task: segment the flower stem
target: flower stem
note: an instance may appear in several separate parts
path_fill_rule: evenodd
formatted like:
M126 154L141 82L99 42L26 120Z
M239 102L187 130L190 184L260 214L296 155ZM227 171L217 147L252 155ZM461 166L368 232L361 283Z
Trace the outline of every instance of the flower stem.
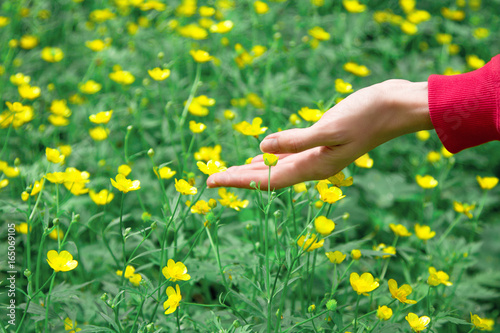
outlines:
M46 311L45 312L45 323L44 328L45 326L45 332L48 332L48 320L50 300L52 289L53 287L56 274L53 274L52 277L50 284L49 290L45 304Z
M358 294L356 303L355 314L354 331L357 331L358 318L358 314L359 302L361 295Z

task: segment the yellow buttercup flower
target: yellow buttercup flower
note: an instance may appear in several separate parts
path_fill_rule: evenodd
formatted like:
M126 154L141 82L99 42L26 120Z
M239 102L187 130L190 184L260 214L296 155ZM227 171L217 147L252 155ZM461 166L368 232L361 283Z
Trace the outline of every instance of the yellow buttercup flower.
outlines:
M361 258L362 254L360 250L358 249L353 249L351 252L351 258L354 260L359 260Z
M265 14L269 11L269 7L266 2L260 1L255 1L253 5L254 7L255 12L258 14Z
M25 85L18 86L18 91L21 97L27 99L31 100L35 99L39 97L41 93L41 89L39 87L35 86L31 86L28 84L23 84Z
M315 39L321 41L325 41L330 39L330 34L327 32L322 28L318 26L316 26L314 27L308 31L308 34L314 38Z
M270 153L264 153L263 155L263 159L266 166L276 166L278 162L278 156L275 155Z
M439 284L443 284L447 286L451 286L452 284L449 280L449 275L446 273L442 271L437 271L434 267L430 266L428 270L430 275L427 281L428 284L432 286L438 286Z
M410 13L411 12L415 9L416 1L417 0L400 0L399 3L400 6L406 14Z
M438 185L438 181L431 176L430 175L420 176L422 175L417 175L416 177L416 181L419 186L424 189L430 189L435 187Z
M377 251L381 251L385 253L387 253L387 255L383 255L382 258L382 259L386 259L391 257L391 255L395 255L396 253L396 248L392 246L386 246L386 244L382 243L381 243L377 246L373 246L373 250ZM375 257L378 259L379 259L379 257Z
M406 21L406 20L401 23L400 27L403 32L408 35L415 35L418 31L418 26L415 24L409 21Z
M307 107L303 107L302 109L298 111L298 113L304 120L312 122L317 122L321 117L325 113L318 109L311 109Z
M82 329L77 327L77 321L75 320L74 322L68 317L65 318L64 323L65 331L71 331L68 333L73 333L81 331Z
M350 283L354 291L356 291L360 295L362 294L368 297L368 293L374 290L379 287L379 282L375 281L374 277L369 272L363 273L360 277L356 272L352 272L350 276Z
M444 158L449 158L453 156L455 154L450 153L444 146L441 149L441 154L442 154Z
M6 177L10 178L14 178L18 177L20 172L19 168L14 166L15 167L8 166L3 169L3 173L4 173Z
M214 33L218 33L223 34L228 32L232 30L234 26L234 23L230 20L226 20L217 23L210 26L210 32Z
M11 75L10 78L10 82L15 85L18 86L30 83L31 77L23 74L24 73L16 73L15 75Z
M135 268L132 266L127 264L124 275L122 270L117 270L116 273L119 277L123 276L128 279L133 285L138 286L139 286L141 279L142 281L142 277L140 274L136 274L135 272Z
M93 202L97 205L106 205L110 203L113 199L115 195L107 190L108 189L104 189L97 193L95 191L91 190L89 191L89 195Z
M89 118L90 121L95 124L107 124L109 121L113 113L113 110L109 110L111 111L105 111L90 115Z
M30 193L30 196L34 196L39 193L42 189L45 181L45 178L43 178L39 181L35 181L35 183L34 183Z
M207 38L208 36L208 31L201 27L196 24L190 24L188 25L183 27L179 27L177 30L180 35L184 37L190 38L196 40L202 40Z
M120 84L124 85L128 85L132 84L135 80L135 78L133 74L128 71L119 70L113 72L109 74L109 78L114 81Z
M56 172L52 173L47 173L45 176L46 179L52 183L57 184L63 184L66 180L66 173L64 172Z
M209 61L213 60L213 56L210 55L209 52L202 50L192 50L191 49L190 54L196 62L201 63L209 62Z
M166 279L171 281L172 282L179 281L179 280L183 281L187 281L190 280L191 276L187 273L187 267L181 262L180 261L176 263L173 259L169 259L167 263L167 266L163 267L162 272Z
M454 210L458 213L461 213L465 215L470 219L472 219L473 215L472 215L471 211L475 209L475 204L469 205L471 204L462 203L455 201L453 203Z
M95 52L99 52L103 50L110 45L111 39L102 40L100 39L95 39L97 40L87 41L85 42L85 46Z
M210 175L217 173L222 172L227 170L228 169L224 166L218 161L209 160L206 164L200 161L197 162L197 165L200 171L201 171L205 174Z
M182 299L179 286L177 284L175 288L171 287L172 286L167 287L166 293L168 297L167 301L165 301L163 305L165 310L165 314L170 314L176 311L177 307L181 306L180 305L180 302Z
M222 206L227 206L239 212L241 208L245 208L248 206L249 202L248 200L240 200L234 193L230 192L229 192L224 188L219 188L218 193L221 198L219 201Z
M482 190L490 190L494 188L498 183L499 182L499 178L495 177L484 177L476 176L476 179Z
M51 113L58 116L69 117L71 114L71 110L68 108L66 100L53 100L51 103L50 109Z
M405 318L408 322L413 331L418 332L419 332L426 329L431 320L429 317L425 316L419 317L415 314L410 312Z
M233 120L235 117L236 116L234 112L230 110L225 110L223 116L224 114L224 118L228 120Z
M269 127L261 127L262 121L263 120L259 117L255 117L252 121L252 125L246 121L244 121L234 125L234 129L239 132L245 135L250 136L256 136L256 137L266 132L268 128Z
M148 75L149 73L150 77L156 81L162 81L166 79L170 76L171 72L169 69L162 69L158 67L155 68L151 70L148 70Z
M15 228L16 232L24 234L27 234L28 232L28 224L25 222L21 222L23 223L17 224L16 223ZM30 230L31 232L31 227Z
M381 320L385 320L386 321L390 319L392 317L393 313L392 309L384 305L385 306L380 306L378 307L376 316Z
M210 160L214 160L221 161L220 153L221 153L221 145L217 145L213 147L201 147L199 151L194 153L194 158L197 160L203 160L207 162Z
M478 329L482 331L493 331L493 329L495 322L493 319L486 318L482 318L475 314L470 313L471 317L471 321L474 326Z
M341 171L333 176L332 176L327 179L332 185L339 187L345 186L346 187L352 186L353 182L353 177L348 177L346 180L344 172L342 171Z
M73 260L73 256L67 251L62 251L59 253L54 250L50 250L47 254L47 261L51 268L56 272L63 271L63 272L73 270L78 266L78 262L75 260Z
M63 116L55 115L53 114L48 117L49 122L53 125L57 127L67 126L70 122L69 119Z
M478 69L484 66L486 62L475 55L470 55L466 57L467 65L473 69Z
M358 0L343 0L342 2L344 7L348 12L355 13L360 13L365 11L366 9L366 5L361 4Z
M89 134L93 140L97 141L101 141L106 139L108 137L109 133L109 129L99 126L89 130Z
M27 50L32 49L38 45L39 44L39 40L37 37L30 35L25 35L20 38L19 43L20 47Z
M439 33L437 34L436 35L436 41L440 44L442 45L451 44L453 38L452 35L444 33Z
M46 157L48 161L55 164L64 162L65 158L65 156L59 152L59 150L47 147L46 148Z
M406 299L408 298L406 297L412 293L412 289L410 285L406 284L405 284L398 288L398 284L397 283L394 279L390 279L388 282L389 290L392 296L392 298L394 298L398 300L402 303L409 304L416 304L417 302L418 301Z
M178 192L184 195L193 195L197 193L197 188L193 186L190 185L186 180L182 179L179 180L175 179L175 187Z
M54 240L58 240L58 239L62 240L64 237L64 232L61 230L57 231L57 229L55 229L50 232L48 236L48 237Z
M349 63L344 64L343 69L348 72L360 77L365 77L371 74L371 72L367 67L363 65L358 65L357 63L351 62L347 62Z
M155 173L162 179L169 179L173 177L176 173L177 172L172 170L168 167L165 166L160 168L159 169L157 173L155 169Z
M427 154L427 161L432 164L438 162L441 158L441 154L439 152L435 151L432 151Z
M64 53L63 53L62 49L61 49L57 47L44 47L42 51L41 52L41 58L46 61L49 62L53 63L61 61L64 57Z
M346 255L339 251L336 251L332 252L327 252L325 253L331 263L338 264L342 263L345 260L346 256Z
M138 180L131 180L127 179L124 175L120 174L119 173L116 177L116 182L114 179L110 178L112 185L120 191L124 193L126 193L130 191L134 191L140 189L140 181Z
M297 240L297 245L302 248L307 252L310 252L321 247L323 247L324 243L324 239L318 240L318 236L316 234L312 233L313 234L303 235Z
M196 121L191 120L189 123L189 128L191 131L192 132L196 134L202 133L207 127L206 125L200 122L201 123L194 122Z
M192 205L190 209L191 213L196 214L204 215L208 213L211 209L211 208L207 202L203 200L199 200L193 205ZM186 201L186 205L189 206L191 205L191 201L187 200L189 201Z
M199 12L200 16L207 17L213 16L216 12L215 8L210 7L206 6L202 6L199 8Z
M342 194L342 190L338 187L334 186L330 187L328 187L328 181L324 180L320 181L319 181L316 187L320 195L320 199L323 201L331 204L336 202L340 200L346 196Z
M421 225L417 223L414 228L416 236L420 239L425 241L434 237L435 237L435 231L432 231L430 227L426 225Z
M97 23L102 23L108 20L110 20L116 17L116 14L112 12L108 9L106 8L104 9L98 9L91 12L89 16L90 20Z
M6 187L7 185L8 187L9 181L8 179L3 179L1 180L0 181L0 189L2 189Z
M328 236L335 228L335 224L333 220L331 220L324 216L319 216L314 220L314 224L316 232L317 232L323 236Z
M79 88L82 93L89 94L94 94L98 92L102 89L102 85L98 83L93 80L89 80L79 86Z
M355 165L362 168L372 168L373 166L373 159L371 159L368 153L366 153L358 158L354 161Z
M209 111L208 106L212 106L216 103L215 99L207 97L206 95L199 95L201 96L194 97L188 107L188 111L193 115L202 117L208 115ZM187 101L184 102L187 103Z
M249 93L248 95L247 93L246 99L250 104L256 108L261 109L263 109L265 106L262 99L255 93ZM240 105L242 106L246 105L246 103L242 101L240 101Z
M417 138L421 141L427 141L430 137L430 132L427 130L421 130L416 133Z
M490 35L490 31L487 28L479 27L473 31L473 34L474 38L478 39L478 40L486 38Z
M306 183L302 182L303 183L300 183L293 185L293 188L296 193L307 192L307 187Z
M394 233L395 234L400 237L408 237L412 235L413 234L409 232L406 227L401 224L396 225L392 223L389 226L390 228Z
M140 8L142 11L155 10L160 12L166 10L166 4L162 2L154 0L150 0L146 2L142 4L141 4Z
M445 18L456 21L462 21L465 17L465 12L461 10L451 10L450 8L444 7L441 9L441 13Z
M9 17L1 16L0 17L0 28L4 27L10 23L10 19Z
M353 92L352 85L349 83L339 78L335 80L335 90L340 93L345 94Z

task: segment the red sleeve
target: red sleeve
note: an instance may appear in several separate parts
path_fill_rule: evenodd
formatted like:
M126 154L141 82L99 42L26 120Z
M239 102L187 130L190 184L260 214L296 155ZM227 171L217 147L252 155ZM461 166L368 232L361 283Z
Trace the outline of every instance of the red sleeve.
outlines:
M496 55L491 61L481 68L471 72L453 76L431 75L428 80L428 99L431 120L440 139L446 149L453 153L491 141L500 139L500 55Z

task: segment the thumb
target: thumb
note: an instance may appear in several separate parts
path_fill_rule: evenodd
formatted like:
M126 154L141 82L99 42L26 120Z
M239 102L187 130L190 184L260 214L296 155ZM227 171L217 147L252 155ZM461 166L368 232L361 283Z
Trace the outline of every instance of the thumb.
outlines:
M261 151L267 153L296 153L318 146L328 145L329 143L326 135L313 126L305 129L292 129L274 133L268 136L261 142L260 147Z

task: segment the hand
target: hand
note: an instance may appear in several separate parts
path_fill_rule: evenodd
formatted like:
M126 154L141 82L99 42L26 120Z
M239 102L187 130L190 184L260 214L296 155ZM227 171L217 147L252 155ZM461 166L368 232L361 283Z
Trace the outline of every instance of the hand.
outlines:
M276 154L279 158L277 165L271 168L271 188L282 188L304 181L325 179L337 173L365 153L385 142L402 135L420 130L433 128L429 115L427 91L427 82L414 83L403 80L390 80L357 91L326 112L320 120L309 128L287 130L269 135L261 142L260 147L263 152ZM255 181L263 190L268 188L268 167L264 164L262 154L254 158L250 164L230 167L226 172L214 174L207 179L207 187L231 187L250 188L250 182Z

